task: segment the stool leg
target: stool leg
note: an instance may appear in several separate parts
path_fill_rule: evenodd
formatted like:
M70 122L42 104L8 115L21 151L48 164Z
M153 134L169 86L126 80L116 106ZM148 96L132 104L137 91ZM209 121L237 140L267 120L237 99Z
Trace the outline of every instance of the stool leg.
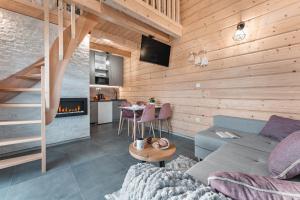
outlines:
M127 124L128 128L127 126L128 132L128 136L130 136L130 121L131 120L127 119Z
M144 133L145 129L144 131L145 127L144 122L141 124L142 128L142 138L144 138Z
M139 135L141 135L140 124L141 123L137 123Z
M170 119L167 119L167 121L168 125L167 123L168 129L168 135L170 133L171 127Z
M154 123L150 122L150 131L152 128L152 132L155 139L155 132L154 131L153 124Z
M123 118L122 120L122 111L120 111L120 117L119 122L118 135L120 135L121 126Z
M161 120L157 120L159 121L159 125L160 137L161 139L162 133L162 124Z

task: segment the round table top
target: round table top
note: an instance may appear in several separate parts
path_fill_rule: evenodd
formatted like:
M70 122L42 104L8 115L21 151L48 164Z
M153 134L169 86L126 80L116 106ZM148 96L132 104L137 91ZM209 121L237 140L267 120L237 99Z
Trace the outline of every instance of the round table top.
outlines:
M170 144L169 148L164 150L156 149L150 144L147 143L145 139L145 145L143 150L137 150L132 143L129 146L129 152L131 155L133 157L139 160L149 162L158 162L168 160L172 158L176 151L176 147L174 144Z

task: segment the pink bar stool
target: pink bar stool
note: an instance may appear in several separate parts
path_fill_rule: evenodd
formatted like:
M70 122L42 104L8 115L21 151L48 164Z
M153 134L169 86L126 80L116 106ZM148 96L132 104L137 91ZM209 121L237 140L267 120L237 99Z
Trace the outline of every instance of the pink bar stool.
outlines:
M141 125L142 127L142 137L144 138L145 123L150 123L150 130L152 130L153 136L154 138L155 136L155 134L153 124L153 120L154 122L156 120L155 115L155 106L153 105L146 105L141 116L136 119L137 124L138 122L138 126ZM134 120L132 119L128 119L132 121ZM136 136L133 137L136 138Z
M162 124L165 120L167 122L168 134L170 130L170 121L169 121L172 115L172 111L170 103L166 103L164 104L163 104L159 112L159 114L157 118L156 118L158 121L159 122L160 136L161 138L162 128Z
M123 129L124 120L127 120L128 130L128 137L130 134L130 119L133 119L134 115L134 113L133 112L129 110L124 110L126 109L122 110L121 108L120 114L119 127L118 131L118 135L120 135ZM121 107L130 107L131 105L131 103L127 101L123 101L121 104Z

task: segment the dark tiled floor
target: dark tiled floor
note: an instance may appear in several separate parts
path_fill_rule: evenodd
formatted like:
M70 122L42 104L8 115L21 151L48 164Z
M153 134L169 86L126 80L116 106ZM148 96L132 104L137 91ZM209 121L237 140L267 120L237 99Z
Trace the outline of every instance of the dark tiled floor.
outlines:
M129 167L138 162L129 155L128 150L128 146L131 141L125 130L121 136L117 136L117 124L107 124L105 125L91 127L91 140L85 140L53 147L47 149L47 156L48 170L46 174L41 174L40 169L40 162L38 161L11 168L0 170L0 200L59 200L100 200L104 199L104 195L120 189L122 183ZM194 152L194 146L193 141L176 136L170 136L164 135L177 145L177 155L183 155L193 158Z

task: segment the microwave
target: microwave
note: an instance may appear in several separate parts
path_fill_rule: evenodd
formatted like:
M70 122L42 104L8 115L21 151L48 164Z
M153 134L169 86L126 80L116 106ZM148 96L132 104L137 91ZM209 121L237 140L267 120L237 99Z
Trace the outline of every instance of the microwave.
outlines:
M106 77L95 77L95 84L104 85L109 85L109 79Z

